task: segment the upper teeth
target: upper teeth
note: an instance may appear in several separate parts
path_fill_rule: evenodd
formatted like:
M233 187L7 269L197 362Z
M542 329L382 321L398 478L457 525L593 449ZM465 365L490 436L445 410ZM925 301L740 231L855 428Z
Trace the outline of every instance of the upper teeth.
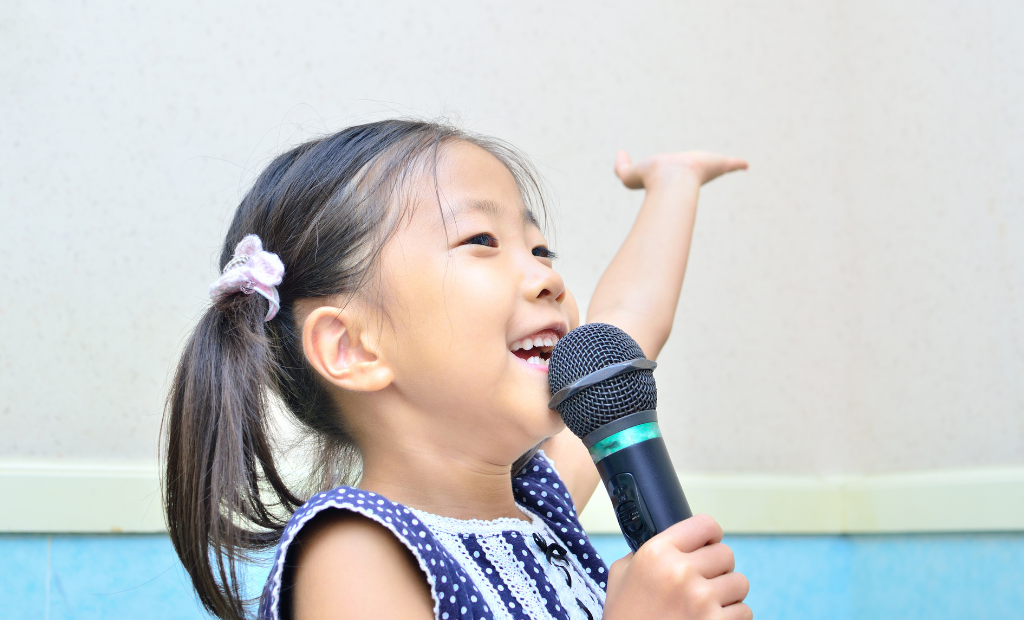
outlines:
M521 349L530 350L536 347L552 347L557 343L559 339L557 335L546 335L542 336L530 337L513 342L510 348L513 352Z

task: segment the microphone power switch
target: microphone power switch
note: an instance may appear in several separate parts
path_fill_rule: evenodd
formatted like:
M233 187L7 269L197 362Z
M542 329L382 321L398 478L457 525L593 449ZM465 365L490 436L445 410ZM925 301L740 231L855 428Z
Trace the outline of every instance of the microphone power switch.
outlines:
M656 531L642 496L633 476L628 473L621 473L613 477L608 483L608 487L619 526L630 547L634 552L645 542L655 535Z

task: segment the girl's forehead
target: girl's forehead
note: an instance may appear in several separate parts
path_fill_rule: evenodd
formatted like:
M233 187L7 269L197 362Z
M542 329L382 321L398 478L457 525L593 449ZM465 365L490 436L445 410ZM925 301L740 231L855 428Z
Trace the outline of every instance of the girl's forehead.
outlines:
M518 185L514 176L502 161L482 147L463 141L450 144L439 153L435 170L435 181L439 190L455 194L471 194L501 202L510 201L522 201Z
M470 216L481 215L496 220L503 219L516 220L524 226L529 225L541 229L535 214L526 205L516 179L504 164L493 155L481 147L465 142L459 142L448 147L438 158L436 168L421 177L411 205L410 219L444 228Z
M534 214L527 207L520 205L506 205L486 200L482 200L454 206L451 210L445 210L443 218L443 224L456 223L462 217L474 214L480 214L495 220L507 219L514 220L524 228L529 225L540 228L539 224Z

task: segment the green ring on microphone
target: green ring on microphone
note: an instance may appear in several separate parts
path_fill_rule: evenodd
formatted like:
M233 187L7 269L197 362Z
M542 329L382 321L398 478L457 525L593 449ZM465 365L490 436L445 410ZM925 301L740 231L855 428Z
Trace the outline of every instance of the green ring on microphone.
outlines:
M656 438L663 437L657 422L649 422L636 425L614 434L596 443L588 449L595 463L621 450L641 442Z

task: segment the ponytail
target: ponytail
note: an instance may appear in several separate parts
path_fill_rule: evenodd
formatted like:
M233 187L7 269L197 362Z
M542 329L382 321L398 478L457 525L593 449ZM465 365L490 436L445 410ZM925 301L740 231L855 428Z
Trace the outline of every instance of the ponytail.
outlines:
M264 327L267 302L258 296L232 295L205 313L187 344L179 364L168 401L165 490L166 513L171 540L205 608L222 619L240 619L246 617L237 564L251 552L271 547L277 542L292 511L303 503L288 490L275 466L268 431L268 390L272 375L272 353Z

